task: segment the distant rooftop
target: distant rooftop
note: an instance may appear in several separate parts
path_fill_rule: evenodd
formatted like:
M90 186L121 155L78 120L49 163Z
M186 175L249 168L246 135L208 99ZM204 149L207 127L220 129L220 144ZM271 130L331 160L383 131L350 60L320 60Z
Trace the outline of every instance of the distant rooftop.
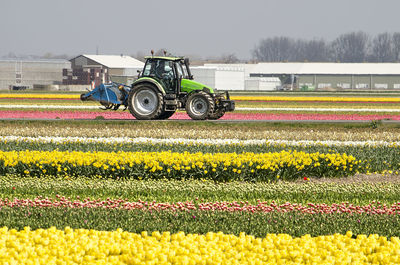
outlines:
M144 65L144 63L138 60L131 57L132 56L120 55L90 55L84 54L83 56L109 68L142 68Z
M311 62L293 63L289 62L285 63L279 62L262 62L254 64L204 64L205 67L244 67L246 74L262 74L279 75L283 74L306 75L360 75L400 75L400 63L338 63L320 62L322 63Z
M251 66L251 73L286 74L322 74L355 75L400 75L400 63L314 63L308 62L310 63L259 63Z

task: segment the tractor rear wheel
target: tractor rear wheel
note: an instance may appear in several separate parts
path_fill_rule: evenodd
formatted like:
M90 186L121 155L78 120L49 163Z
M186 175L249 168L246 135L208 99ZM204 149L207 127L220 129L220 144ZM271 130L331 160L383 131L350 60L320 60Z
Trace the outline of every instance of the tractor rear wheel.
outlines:
M215 105L214 101L210 95L202 91L196 93L194 93L189 96L186 103L186 111L187 113L192 119L197 120L204 120L208 118L210 114L214 112Z
M137 87L130 90L129 94L128 103L129 111L136 119L141 120L149 120L156 119L162 114L163 110L163 97L162 93L152 86L144 84L146 85L140 85Z

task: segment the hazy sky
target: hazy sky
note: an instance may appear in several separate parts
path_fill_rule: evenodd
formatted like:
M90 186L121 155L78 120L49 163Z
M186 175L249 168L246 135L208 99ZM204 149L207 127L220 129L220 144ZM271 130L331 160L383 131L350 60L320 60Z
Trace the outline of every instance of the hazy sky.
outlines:
M242 59L249 59L253 48L263 38L278 36L287 36L297 38L331 40L343 33L361 30L372 35L383 32L400 32L399 14L400 10L400 0L394 0L256 0L166 0L162 1L111 0L1 0L0 9L0 56L13 52L18 55L42 55L47 52L55 54L67 54L72 56L84 53L95 54L97 45L101 54L135 54L139 51L147 52L153 49L165 48L177 55L196 55L202 58L224 54L233 53Z

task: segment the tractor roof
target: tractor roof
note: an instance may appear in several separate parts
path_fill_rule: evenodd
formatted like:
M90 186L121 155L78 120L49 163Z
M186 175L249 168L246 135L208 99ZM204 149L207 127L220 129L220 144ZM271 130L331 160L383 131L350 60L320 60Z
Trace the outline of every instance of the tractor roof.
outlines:
M182 57L173 57L157 56L146 56L145 59L158 59L162 60L175 61L179 61L185 59Z

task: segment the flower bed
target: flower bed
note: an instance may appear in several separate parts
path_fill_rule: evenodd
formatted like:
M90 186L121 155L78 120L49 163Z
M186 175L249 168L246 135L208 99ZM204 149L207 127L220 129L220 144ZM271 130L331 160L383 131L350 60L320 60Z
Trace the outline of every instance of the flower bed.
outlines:
M313 106L303 107L268 107L240 106L240 105L234 109L235 111L240 113L241 111L250 112L261 112L265 113L276 112L282 112L287 114L292 113L299 113L303 112L308 113L327 113L332 112L345 114L349 114L357 112L362 113L373 114L377 113L384 114L399 113L400 110L396 105L391 108L385 108L381 105L380 108L370 108L372 107L364 108L356 107L350 108L340 107L342 108L326 107L317 107ZM40 109L47 110L51 109L72 110L97 110L101 107L94 102L90 105L87 104L83 105L78 103L74 105L58 104L29 104L0 104L0 108L13 110L16 109L27 109L36 110Z
M326 154L285 151L277 153L244 153L240 154L232 153L196 153L148 152L88 152L32 151L6 152L0 151L0 174L13 174L31 176L41 176L45 175L58 176L81 176L92 177L101 176L115 178L130 178L141 179L145 178L192 179L210 179L217 181L245 180L250 181L269 181L279 179L292 179L313 176L328 176L337 177L351 175L362 169L360 162L353 157L342 154L330 153Z
M59 261L83 263L145 262L160 264L166 259L177 264L186 264L186 260L204 262L252 264L256 262L294 264L314 262L320 264L370 262L399 263L399 238L399 234L400 217L399 186L394 175L400 164L399 147L400 135L397 128L379 124L377 130L367 127L333 126L253 125L224 124L143 122L139 123L106 121L102 124L79 121L38 122L26 121L12 123L3 121L0 133L0 227L9 227L0 229L0 263L26 263L38 261L49 264ZM377 182L363 183L370 176L356 175L353 183L348 183L346 178L335 178L374 171L388 174L376 176ZM337 183L316 183L333 179Z
M66 195L68 201L92 201L97 200L104 201L124 199L133 202L138 201L173 203L189 201L197 204L205 202L224 202L243 201L247 204L256 205L261 202L272 203L282 205L286 203L306 205L310 203L318 205L339 205L346 202L355 206L376 205L376 207L384 204L388 207L399 202L400 186L400 180L394 176L383 177L377 176L361 176L349 182L344 179L339 180L335 183L318 183L313 179L296 182L277 182L273 183L259 182L255 183L238 181L223 183L216 183L212 181L196 180L126 180L75 178L54 178L47 176L39 179L35 177L5 176L0 178L0 193L3 200L11 201L24 199L47 198L51 200L58 200ZM380 204L374 202L379 198Z
M231 99L241 101L303 101L310 102L314 101L323 102L400 102L400 97L394 96L382 96L382 94L375 96L375 97L359 95L355 96L343 96L343 94L339 94L336 96L323 96L325 95L317 96L293 96L288 94L283 96L272 95L268 96L259 95L253 96L239 96L235 95L231 96ZM80 99L80 94L44 93L0 93L0 98L30 99Z
M81 137L71 136L67 137L59 136L39 136L35 137L10 135L8 136L0 136L0 143L14 142L21 144L25 143L42 144L46 143L61 144L70 144L74 143L87 144L95 143L107 145L118 144L148 144L155 145L159 144L170 145L222 145L222 146L229 145L252 146L250 145L283 146L335 146L348 146L371 147L377 147L381 146L397 148L400 147L400 141L395 142L379 141L360 141L316 140L287 140L283 139L279 140L269 140L255 139L251 140L229 139L201 139L179 138L162 138L140 137L135 138L127 137Z
M260 101L293 101L310 102L314 101L321 102L400 102L400 97L361 97L363 96L356 97L352 97L322 96L232 96L231 99L241 101L253 101L251 100Z
M343 235L337 234L329 236L311 237L307 235L297 239L285 234L270 234L263 238L257 238L242 233L238 236L220 233L208 233L204 235L179 233L159 232L155 231L150 234L143 232L139 234L125 232L121 229L111 232L106 232L82 229L72 229L68 227L62 230L52 227L48 229L40 229L32 231L28 228L18 232L4 228L0 229L0 235L7 238L3 244L8 246L0 257L0 262L26 264L33 259L47 264L60 262L92 264L96 263L117 264L125 263L130 264L217 264L307 264L311 263L330 264L337 262L346 263L372 263L387 264L400 263L400 242L398 238L389 239L375 235L368 236L360 235L353 240L351 231Z
M286 151L295 150L298 152L327 154L332 153L346 154L349 156L357 157L359 165L358 172L371 173L397 174L400 169L400 147L399 142L373 141L316 141L304 140L300 141L278 140L249 140L227 139L166 139L144 138L114 137L40 137L0 136L0 150L5 151L23 151L27 150L46 151L50 152L56 149L63 152L68 151L93 152L91 151L114 152L167 152L180 153L184 152L195 153L234 153L238 154L251 153L278 153ZM277 176L287 178L279 171L286 171L286 169L276 169ZM320 176L330 176L330 170L324 173L322 167ZM307 177L314 176L315 172L311 172ZM246 170L236 168L246 174ZM210 172L210 167L204 169ZM122 173L116 170L115 174ZM191 175L194 172L186 172ZM228 171L223 173L230 173L227 167ZM47 168L45 170L50 173Z
M190 201L170 203L168 202L142 201L132 202L121 199L113 199L101 200L88 198L83 200L71 200L62 196L56 195L57 199L52 199L40 197L33 199L20 199L14 198L13 200L5 199L0 199L0 207L30 207L51 208L55 207L68 208L95 208L132 210L139 209L149 211L165 211L163 210L192 212L205 211L215 211L263 213L280 212L280 213L297 212L307 214L318 214L316 213L331 214L338 213L380 215L384 214L391 215L400 215L400 202L389 205L383 204L379 202L373 202L367 205L355 205L345 202L338 204L334 203L333 205L313 203L304 204L290 203L278 204L274 202L259 202L253 205L246 201L234 202L219 201L215 202L194 202Z
M0 98L11 99L63 99L61 100L72 99L76 100L80 99L80 94L63 94L59 93L55 94L45 93L0 93Z
M381 115L377 114L370 114L366 115L356 114L324 114L312 113L308 114L302 113L241 113L233 112L231 113L227 113L220 119L225 120L305 120L328 120L335 121L339 120L352 121L357 121L388 120L400 120L400 116L398 115L385 114ZM21 111L11 110L9 111L5 110L0 112L0 119L91 119L101 119L124 120L135 119L129 112L117 112L105 111L101 112L89 111ZM189 116L185 113L181 112L177 112L169 119L176 120L190 120Z
M95 123L84 121L58 120L60 121L1 121L0 131L0 135L5 136L21 136L42 137L46 136L63 137L127 137L136 138L140 137L168 139L173 138L198 139L226 139L249 140L282 140L303 141L307 140L314 141L376 141L395 142L400 141L400 131L396 127L389 124L377 124L376 128L371 131L371 124L359 125L352 126L348 124L331 124L317 123L307 124L287 123L283 124L267 123L244 124L239 121L230 123L197 123L183 121L175 123L153 121L136 123L129 121L107 121Z

